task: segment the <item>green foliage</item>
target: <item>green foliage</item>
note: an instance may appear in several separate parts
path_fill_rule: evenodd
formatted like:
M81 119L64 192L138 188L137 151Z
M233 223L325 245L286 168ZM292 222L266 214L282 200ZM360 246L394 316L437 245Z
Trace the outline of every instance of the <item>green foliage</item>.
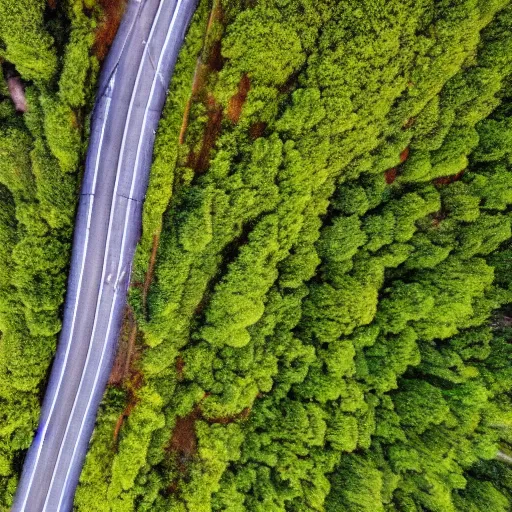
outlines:
M100 414L74 506L80 511L367 511L508 511L512 502L512 472L495 454L512 446L510 344L511 182L512 10L507 0L405 1L262 0L257 2L201 2L181 53L158 134L130 300L144 345L125 393L110 387ZM16 483L12 457L28 445L37 413L37 395L54 349L73 216L76 169L83 152L81 112L89 97L96 63L89 55L93 25L78 1L65 4L71 32L64 49L52 44L39 3L18 7L32 13L34 25L19 39L1 25L2 51L33 84L26 92L31 108L22 120L4 106L0 139L0 399L2 422L0 442L0 486L7 504ZM26 37L33 40L38 57L20 52ZM51 55L58 55L63 66L58 77ZM7 3L0 12L13 17L16 9Z
M137 440L141 457L118 456L110 471L117 483L125 467L130 479L126 488L116 483L111 506L140 510L394 510L452 511L470 496L467 472L480 459L493 458L500 434L489 425L505 415L487 386L481 379L492 356L489 314L508 300L507 257L501 247L509 238L509 153L507 135L491 124L507 118L498 105L505 104L510 62L503 49L509 45L506 2L419 3L287 2L274 0L242 9L227 5L223 26L215 19L206 47L222 36L222 60L208 73L206 89L192 96L185 137L177 144L179 122L170 116L162 122L163 144L156 149L155 176L148 195L159 213L166 207L157 186L166 168L170 201L162 224L157 264L146 307L138 294L132 296L147 347L141 365L154 396L152 409L166 418L165 426L149 421L151 432L128 422L122 431ZM205 140L213 101L227 112L245 74L251 83L238 122L224 118L205 168L197 169L193 163ZM176 436L185 423L195 439L191 446L176 445ZM486 484L480 491L502 507L502 491ZM141 280L151 238L145 234L138 264ZM148 209L145 224L154 233L160 233L159 217ZM187 95L176 92L169 99L182 109ZM389 180L386 172L394 166L397 179ZM256 138L253 130L264 123Z
M57 69L57 53L51 36L44 28L43 16L46 2L42 0L30 0L12 1L1 2L0 9L0 37L5 46L4 57L14 64L24 79L46 82L52 79Z
M8 2L0 4L0 37L2 58L6 66L13 66L25 81L25 94L29 110L21 116L5 108L12 103L3 87L0 104L7 115L3 117L0 132L0 406L0 509L7 510L11 504L24 452L30 444L38 418L40 402L61 324L61 308L64 297L73 221L75 212L78 165L82 154L83 116L76 108L85 107L95 78L91 72L92 59L89 54L93 41L93 22L83 10L82 2L63 2L56 11L45 10L46 2L34 1ZM69 42L62 42L64 32L69 35ZM62 65L57 64L64 54Z
M287 79L304 61L304 56L299 35L296 31L285 25L282 20L282 14L276 9L260 6L253 9L247 10L239 14L233 24L230 25L223 42L223 56L235 63L230 69L230 74L238 76L246 71L257 84L274 86L283 84Z
M474 485L473 467L494 457L503 432L492 425L510 422L506 384L510 379L504 349L489 325L491 314L510 300L509 255L510 155L508 128L510 9L505 2L324 2L268 0L246 6L226 5L222 20L214 15L196 73L208 72L190 99L186 132L179 134L187 97L184 76L191 80L191 42L186 44L176 86L168 102L178 110L163 117L145 216L145 233L137 261L137 280L143 280L153 235L160 234L157 263L147 301L134 291L132 300L146 345L140 365L146 380L131 418L122 427L120 448L110 469L103 467L111 509L126 510L334 511L421 510L437 511L478 510L482 499L502 508L510 502L509 487L487 477L484 485ZM250 84L237 122L229 112L248 77ZM195 165L209 137L214 137L206 165ZM224 112L219 127L212 129L216 108ZM189 41L198 42L197 17ZM135 422L141 413L148 421Z
M44 131L48 145L52 153L57 159L62 170L66 172L71 172L77 167L80 148L80 134L72 126L77 123L75 114L70 105L59 101L49 95L42 95L41 102L44 114Z

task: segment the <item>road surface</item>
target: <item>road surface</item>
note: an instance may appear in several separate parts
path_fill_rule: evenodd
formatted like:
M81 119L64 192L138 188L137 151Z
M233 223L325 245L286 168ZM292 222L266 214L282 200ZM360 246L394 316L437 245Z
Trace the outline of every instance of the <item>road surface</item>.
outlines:
M92 128L75 228L71 265L61 335L42 409L39 426L27 455L12 512L62 512L72 510L73 499L100 401L111 369L122 320L134 251L140 234L142 205L146 190L156 128L160 117L168 85L186 30L198 0L130 0L115 40L102 70L92 121Z

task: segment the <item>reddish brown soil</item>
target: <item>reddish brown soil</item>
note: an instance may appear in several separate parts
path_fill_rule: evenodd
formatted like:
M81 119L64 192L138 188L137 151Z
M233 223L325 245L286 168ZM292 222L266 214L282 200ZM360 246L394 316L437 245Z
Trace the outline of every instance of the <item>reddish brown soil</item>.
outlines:
M250 80L247 74L244 74L241 79L238 85L238 91L229 101L226 115L229 120L236 124L240 118L243 106L247 98L247 96L251 86Z
M221 71L223 67L224 63L224 59L222 56L221 48L222 50L221 40L215 42L212 46L208 60L208 64L209 68L213 71Z
M207 111L207 121L199 149L188 154L186 165L199 173L205 172L209 166L210 154L220 133L223 115L222 108L216 101L213 95L208 90L207 85L210 74L221 70L224 62L221 52L221 40L213 42L206 55L200 56L196 66L191 94L185 110L179 138L180 145L184 143L192 104L196 102L204 103ZM222 20L223 14L220 2L214 1L208 22L205 40L215 21Z
M185 416L177 419L168 447L168 451L178 455L187 459L193 456L197 451L197 438L195 428L195 422L203 418L199 404L195 409ZM235 416L229 417L223 417L207 420L211 423L216 423L226 425L239 420L244 420L249 416L251 409L246 408ZM205 398L209 395L206 393Z
M181 356L177 356L175 366L176 368L177 378L179 381L183 380L184 374L183 376L183 371L185 366L185 362Z
M166 490L167 495L174 494L178 489L178 480L173 480Z
M279 87L279 93L283 94L284 95L289 93L293 90L297 83L298 78L301 70L299 69L290 75L288 79L283 85Z
M181 478L185 478L189 471L189 463L197 451L198 442L195 427L196 421L204 418L199 404L187 415L177 419L174 429L167 448L169 454L177 465L177 468L181 476L170 483L166 490L167 494L171 494L179 491L179 482ZM230 417L222 417L206 420L212 423L216 423L226 425L238 420L245 420L250 414L250 408L246 408L237 415ZM179 356L176 362L178 368L184 363ZM203 399L208 397L211 393L205 393Z
M387 170L384 175L387 184L392 184L396 179L399 173L399 169L396 167L394 167ZM407 147L400 153L399 158L399 165L403 164L407 159L409 156L409 147Z
M189 155L189 162L192 158L192 167L200 170L208 164L211 149L220 130L221 119L221 111L219 116L219 107L208 97L209 115L209 121L206 129L202 147L197 158L194 154ZM200 99L204 95L204 91L209 73L214 65L213 61L216 57L210 55L207 63L204 65L198 57L192 85L191 95L186 105L179 136L179 145L184 143L189 120L191 106L193 101ZM154 273L155 266L160 234L154 234L151 256L143 287L142 301L144 310L146 309L147 297ZM216 16L221 16L220 2L212 8L208 24L207 33L210 28Z
M261 121L254 123L250 126L249 131L250 139L255 140L263 135L266 129L267 125L265 122Z
M206 102L208 119L203 136L201 147L198 154L191 152L187 162L187 166L192 168L198 173L203 173L209 168L210 154L221 131L222 117L223 112L221 105L216 102L214 96L209 94Z
M94 53L100 60L104 59L112 43L119 26L126 4L126 0L98 0L103 10L103 16L99 24L95 34L95 41L93 49Z
M169 446L169 450L183 456L190 457L197 452L197 438L195 430L195 423L200 417L200 410L197 408L186 416L177 419L175 427L173 431Z
M219 71L223 68L224 61L221 50L222 48L220 39L216 39L212 44L211 48L209 48L207 57L205 59L205 63L210 70ZM214 23L218 21L222 24L224 23L224 12L223 12L221 0L213 0L213 4L210 13L206 29L205 40L207 40Z
M438 178L434 180L434 184L440 186L449 184L459 180L464 175L465 171L465 168L458 173L454 175L443 177Z
M199 57L194 76L191 94L185 109L179 136L179 143L184 144L192 103L196 101L203 102L207 108L208 118L198 154L190 153L187 164L198 172L203 172L208 168L211 152L220 133L223 116L222 108L208 90L207 85L210 73L221 70L223 63L220 41L216 41L211 48L204 63ZM117 420L113 435L116 442L122 426L136 404L137 400L135 391L142 385L143 375L132 365L138 354L136 350L137 326L132 314L132 325L127 320L123 326L124 338L124 345L120 346L110 383L125 386L131 395L128 404ZM197 451L197 440L195 430L195 422L203 416L198 405L189 415L178 419L168 445L168 451L178 455L178 463L181 473L188 471L184 463ZM97 32L95 51L100 58L105 54L116 32L122 12L121 5L124 9L124 0L101 0L105 13L105 17ZM146 307L148 293L153 277L160 234L154 234L150 259L144 282L133 285L142 288L142 304ZM233 122L237 122L250 86L247 78L242 78L239 89L231 110ZM210 16L208 26L209 30L214 21L223 17L220 2L215 1ZM249 410L245 410L232 418L219 418L211 421L224 424L247 417ZM176 360L176 373L179 380L183 380L184 361L179 355ZM178 483L172 482L169 487L169 492L176 492ZM264 131L264 125L259 130Z
M81 127L81 123L77 113L76 111L72 111L70 115L71 119L71 125L75 128L77 129Z
M132 311L128 309L123 324L120 342L109 381L110 385L125 386L132 394L142 383L143 377L136 369L134 364L139 355L136 349L136 341L138 334L137 326ZM99 0L105 14L96 34L95 50L97 55L101 57L108 49L116 32L127 0ZM213 51L212 62L203 65L198 58L192 89L192 94L184 114L179 141L183 143L187 126L191 103L195 97L201 100L205 97L205 86L208 74L216 64L218 58ZM208 163L210 150L220 129L221 117L218 112L220 108L211 97L207 97L210 111L209 121L201 150L195 162L201 169ZM148 294L153 278L160 236L159 232L153 235L152 247L144 282L132 284L142 290L142 307L146 309ZM130 412L136 399L132 396L126 411L122 413L117 423L114 436L117 436L125 418ZM215 18L221 16L220 3L216 2L210 15L209 28L213 23ZM183 367L177 367L178 375L182 374Z
M114 443L117 443L119 434L122 426L125 420L129 415L131 412L135 404L130 402L125 409L118 418L118 419L116 423L114 431L113 436Z
M55 10L57 7L57 0L47 0L47 4L50 9Z
M136 329L132 311L129 307L126 307L116 356L109 378L108 384L118 386L122 385L127 376L127 368L129 368L130 358L133 351L131 345L135 343Z
M387 184L391 184L396 180L397 174L397 169L395 168L390 168L392 169L388 169L385 173L385 179Z
M113 367L109 379L108 384L126 389L129 395L128 403L125 409L119 416L114 429L113 435L114 443L117 443L118 436L121 428L125 420L129 415L137 402L136 394L136 390L140 388L143 382L143 375L136 368L136 363L140 355L136 348L136 343L138 331L133 312L129 306L127 306L125 312L119 343Z
M153 235L153 241L150 259L144 282L142 294L142 300L143 310L146 311L147 297L149 290L153 277L159 243L160 236L159 232Z
M216 20L221 18L222 14L221 8L222 8L220 0L213 0L212 8L211 8L210 12L206 29L206 35L208 35L211 29L213 24Z
M194 316L198 317L202 315L209 300L209 293L207 292L205 293L204 293L200 301L197 305L194 311Z
M123 375L125 379L129 376L132 363L132 361L136 358L137 354L135 352L135 347L137 336L138 331L136 322L134 320L132 323L132 328L128 340L128 344L126 356L123 371Z

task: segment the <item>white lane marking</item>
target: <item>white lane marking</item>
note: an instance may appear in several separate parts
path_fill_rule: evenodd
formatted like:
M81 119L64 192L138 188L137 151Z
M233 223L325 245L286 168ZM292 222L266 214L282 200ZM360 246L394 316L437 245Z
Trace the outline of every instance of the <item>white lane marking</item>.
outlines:
M154 94L157 81L157 76L161 76L160 70L165 53L179 12L182 0L178 0L171 21L162 50L160 54L152 84L149 97L144 114L141 130L141 136L138 142L134 167L134 172L132 179L130 190L129 197L133 197L134 190L139 167L139 162L142 144L144 137L145 128L147 121L148 114ZM125 235L131 207L131 201L128 205L128 211L125 222L121 247L120 260L123 258L125 249L126 236Z
M80 294L79 292L83 278L83 274L85 266L85 261L88 245L91 220L94 199L94 195L89 195L90 201L88 207L88 212L85 238L84 243L80 271L73 312L72 322L64 359L59 376L57 387L52 400L48 417L39 436L39 443L35 460L26 490L26 494L21 505L21 512L25 509L31 487L32 486L47 430L54 411L58 396L69 357L70 348L75 326ZM95 165L93 179L92 194L94 194L95 190L99 165L99 159L103 143L104 133L111 102L111 98L107 96L104 118L100 134L100 139L98 145L98 150ZM115 81L115 73L111 78L108 87L113 89Z
M68 481L69 473L75 457L78 446L78 440L80 439L88 412L94 395L103 361L107 345L108 333L102 346L100 360L97 367L93 384L87 403L84 415L81 422L79 431L73 449L70 461L66 473L63 486L60 492L58 504L56 510L60 512ZM117 296L117 290L115 290L112 301L107 329L107 333L110 331L112 318ZM47 503L51 492L48 492L44 507L43 512L47 511ZM56 472L54 474L55 477Z
M92 191L93 195L95 193L98 173L101 149L103 142L104 134L109 112L112 99L112 96L106 98L106 105L104 123L103 121L100 137L100 143L95 164L95 168L93 178ZM114 73L111 78L108 86L105 92L106 93L110 90L112 95L114 89L116 73Z
M123 159L126 142L129 123L131 117L137 89L140 79L145 57L150 44L145 44L143 53L137 74L128 110L126 122L122 141L114 191L112 208L111 208L107 238L106 248L104 258L101 281L103 283L105 275L108 254L110 246L110 241L112 224L116 203L121 166ZM45 512L47 507L52 488L57 472L56 470L59 464L73 415L76 408L78 397L84 382L84 377L90 360L91 350L97 325L98 313L103 292L103 286L101 286L96 308L95 313L92 333L85 364L80 381L79 386L67 424L64 436L59 451L56 463L54 467L50 483L43 508L43 512ZM73 464L78 444L90 404L97 382L106 346L106 341L103 345L101 357L96 374L85 412L82 419L77 440L74 446L71 459L67 468L64 480L64 485L61 490L57 510L59 510L64 497L64 493L70 470ZM161 0L148 37L148 43L151 41L165 0ZM107 340L111 324L114 305L117 292L115 291L109 319L107 335L105 340ZM123 232L123 239L125 236L125 232ZM131 201L127 203L130 205Z
M140 13L142 7L141 0L135 0L136 3L139 3L139 6L137 7L137 11L133 14L131 24L128 29L125 37L122 44L117 61L113 67L109 77L107 78L110 83L110 78L114 75L119 62L120 58L124 52L124 50L132 32ZM98 90L99 96L102 96L108 88L108 84L107 87L100 94L100 90ZM128 14L129 8L126 9L126 14ZM93 113L94 111L95 105L93 108Z

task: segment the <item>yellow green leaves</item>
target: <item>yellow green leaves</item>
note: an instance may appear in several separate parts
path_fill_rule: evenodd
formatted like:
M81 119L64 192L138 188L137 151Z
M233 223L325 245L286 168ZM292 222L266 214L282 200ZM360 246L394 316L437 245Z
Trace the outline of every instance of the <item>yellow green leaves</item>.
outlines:
M212 239L212 199L213 191L208 189L203 190L192 191L188 204L185 208L191 212L185 215L184 221L181 225L179 239L181 244L186 251L194 253L203 251Z
M284 113L276 123L276 130L289 134L291 137L298 136L305 131L311 130L322 121L326 114L323 104L320 97L320 90L316 89L298 89L292 95L292 104Z
M44 131L47 143L51 151L58 161L63 172L69 173L75 171L79 162L81 134L77 128L78 120L77 122L76 114L70 106L49 95L43 95L40 99L44 114Z
M18 198L22 198L26 200L31 200L35 191L33 177L30 170L29 152L32 142L30 137L24 130L14 127L3 129L0 133L0 182L8 188Z
M287 27L283 24L279 11L271 7L259 7L247 10L237 16L236 20L227 30L222 49L223 56L233 62L232 73L237 75L247 71L250 78L259 84L282 85L295 70L304 62L305 58L299 37L292 27Z
M438 425L447 420L450 410L446 402L440 389L424 381L414 380L408 381L404 379L401 383L400 391L393 396L393 402L401 424L406 427L414 429L418 433L422 433L428 428L434 425Z
M8 0L1 3L0 8L0 37L6 45L5 58L14 64L24 79L39 82L47 82L52 79L57 68L57 57L53 39L44 27L43 15L46 2L42 0L26 0L14 1Z
M223 19L215 17L213 35L224 34L215 70L192 95L190 109L182 118L189 91L183 81L163 120L146 215L145 253L165 208L155 273L142 326L146 345L140 368L161 401L141 394L141 412L153 408L154 416L144 414L141 424L126 422L122 429L127 449L97 481L115 474L112 502L120 510L288 511L295 510L376 512L391 509L455 512L460 503L471 503L468 469L479 457L492 458L500 432L490 422L509 424L503 391L509 388L508 342L496 340L488 323L492 311L510 299L510 250L501 250L510 238L510 152L509 144L510 10L503 10L507 1L355 1L263 0L254 5L226 5ZM178 421L196 441L194 454L171 447ZM251 84L236 123L226 108L247 79ZM214 139L208 161L198 170L193 160L208 136ZM216 133L208 132L209 101L223 116ZM483 488L482 493L501 507L500 497ZM188 70L195 60L187 48ZM128 449L140 451L130 459Z
M277 217L268 215L265 220L258 224L249 236L248 244L241 248L238 259L229 268L227 275L217 287L209 309L206 313L206 324L199 335L214 345L221 346L225 344L235 347L242 347L249 342L250 336L246 329L260 319L264 310L263 298L276 277L272 263L278 248L277 239Z

